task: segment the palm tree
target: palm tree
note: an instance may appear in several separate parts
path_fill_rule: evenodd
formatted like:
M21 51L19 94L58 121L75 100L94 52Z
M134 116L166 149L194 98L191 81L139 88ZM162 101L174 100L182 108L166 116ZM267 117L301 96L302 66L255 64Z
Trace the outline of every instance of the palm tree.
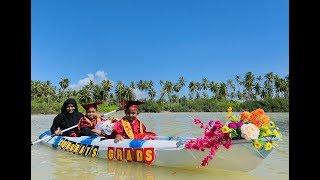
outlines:
M182 76L180 76L178 82L180 86L181 87L185 86L185 78Z
M118 102L120 102L120 101L125 99L125 86L122 81L118 81L115 88L116 88L115 91L116 97Z
M209 84L209 88L212 93L212 97L215 98L219 97L218 96L219 88L219 84L214 82L215 81L211 81Z
M255 77L254 76L252 72L248 72L246 73L244 78L245 78L244 84L246 92L245 95L246 93L247 100L253 100L253 94L252 89L253 91L253 85Z
M279 85L283 82L281 82L281 78L277 75L274 75L274 86L276 94L276 97L279 97L280 95L280 86L282 85Z
M146 82L146 90L149 91L149 90L153 90L154 86L153 81L151 80L147 81Z
M174 103L178 103L179 101L179 97L178 96L174 94L174 95L171 96L170 101Z
M148 95L153 102L155 95L156 97L156 92L153 88L148 90Z
M45 101L48 102L52 100L52 98L54 98L56 94L55 93L55 88L52 86L50 81L43 82L39 81L31 81L31 96L32 100L34 100L40 98L41 98L41 101Z
M288 74L285 78L285 90L286 88L284 95L285 98L289 98L289 76Z
M209 87L209 82L207 78L202 78L202 81L201 86L203 90L207 90Z
M174 84L173 89L174 92L179 93L181 89L180 85L181 84L178 83Z
M138 89L142 91L149 89L148 88L148 82L143 80L139 80L139 82L137 84Z
M91 102L92 100L90 96L89 91L87 89L83 88L84 89L79 90L77 94L77 99L79 100L80 104L85 104Z
M230 91L229 95L230 99L234 99L236 96L235 90L235 86L233 82L233 80L229 79L227 82L227 88L228 86L230 90L229 93Z
M265 97L273 97L273 87L274 77L275 77L273 72L270 72L266 74L265 77L266 79L264 83L264 88L266 95L265 93Z
M201 83L200 82L196 82L196 88L197 86L196 91L196 99L199 99L200 97L200 93L202 89Z
M237 93L237 97L239 100L240 102L243 98L243 95L241 91L238 90Z
M221 98L225 99L227 95L227 87L225 83L220 83L219 92L219 98Z
M254 99L258 99L259 95L261 99L262 98L261 95L261 88L262 90L261 84L262 76L260 75L258 76L257 76L254 86L255 93L254 94Z
M124 99L127 100L134 100L135 98L135 96L132 88L128 87L125 86L124 89L124 93L123 91L124 97Z
M261 87L259 82L255 82L254 86L255 94L254 92L254 97L255 101L257 98L257 96L258 98L261 93Z
M103 80L101 83L103 91L104 91L104 100L108 100L110 103L110 98L109 100L110 95L109 94L113 86L111 81L109 80Z
M165 81L163 87L163 91L166 95L167 94L168 99L170 102L170 98L173 91L173 83L170 81Z
M204 92L202 92L202 97L205 99L209 99L208 93Z
M136 87L135 82L133 81L130 82L130 87L133 89L137 88Z
M237 75L236 74L235 79L238 84L239 90L237 92L237 96L239 100L242 100L244 96L243 97L242 88L241 88L244 84L244 80L242 80L241 76Z
M92 92L93 98L95 102L101 102L105 99L105 95L104 91L102 87L98 85L94 85Z
M70 82L68 78L61 78L61 82L60 80L59 84L63 92L69 85L69 81Z
M196 92L198 88L196 82L195 81L191 81L188 86L190 94L190 98L191 100L194 96L195 91Z
M208 98L207 91L207 90L209 87L209 82L207 78L205 77L201 79L203 80L202 81L200 87L203 88L201 89L205 91L202 93L205 99Z
M165 96L164 85L164 81L162 80L160 80L159 83L161 87L160 90L160 95L159 102L162 103L165 101L164 96Z

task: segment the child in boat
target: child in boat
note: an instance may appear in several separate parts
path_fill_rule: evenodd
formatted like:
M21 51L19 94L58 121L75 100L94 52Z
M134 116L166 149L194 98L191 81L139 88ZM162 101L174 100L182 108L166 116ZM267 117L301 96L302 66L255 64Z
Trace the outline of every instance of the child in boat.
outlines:
M86 113L84 117L80 119L78 126L80 133L80 135L85 136L93 136L97 135L106 137L107 138L112 139L116 136L115 135L112 130L113 128L113 124L112 120L108 119L103 119L97 112L97 105L100 103L90 103L88 104L83 105L83 106L86 111Z
M144 102L138 101L125 101L122 103L124 107L125 115L122 119L116 122L115 123L113 130L116 135L114 142L116 143L124 139L154 139L154 136L156 136L156 134L152 132L147 132L146 129L145 125L138 119L138 106Z

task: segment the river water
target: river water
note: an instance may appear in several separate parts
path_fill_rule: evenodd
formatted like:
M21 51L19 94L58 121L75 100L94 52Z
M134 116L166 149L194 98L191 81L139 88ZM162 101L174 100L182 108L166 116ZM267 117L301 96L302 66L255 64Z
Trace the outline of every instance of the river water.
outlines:
M144 164L136 163L128 163L116 161L108 161L98 158L90 158L59 151L39 144L31 146L31 175L32 179L86 179L90 180L97 179L144 179L148 180L163 179L181 179L185 180L190 179L245 179L270 179L274 180L283 179L289 179L289 146L288 142L289 134L289 113L267 113L280 129L283 135L283 139L267 158L255 169L247 173L217 170L211 170L209 171L201 169L189 170L152 166L148 166ZM145 123L147 130L155 132L159 135L188 136L198 136L202 134L202 130L196 126L192 124L192 119L187 116L198 117L204 122L217 119L224 120L226 113L184 113L143 113L139 114L139 118ZM36 140L41 132L49 129L55 115L31 115L31 139ZM112 115L116 117L121 117L124 115L120 112ZM214 159L210 162L214 163Z

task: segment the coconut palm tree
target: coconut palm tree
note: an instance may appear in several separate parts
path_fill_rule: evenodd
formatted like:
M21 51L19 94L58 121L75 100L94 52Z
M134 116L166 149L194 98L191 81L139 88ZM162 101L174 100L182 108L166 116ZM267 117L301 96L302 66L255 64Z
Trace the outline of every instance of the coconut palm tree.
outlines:
M261 94L261 87L259 82L255 82L254 87L254 88L255 91L254 96L255 101Z
M205 77L201 79L203 80L202 81L200 86L203 91L203 93L202 93L204 98L207 99L208 97L207 93L207 89L209 89L209 82L207 78Z
M171 94L173 93L173 83L170 81L165 81L163 85L163 91L166 95L167 93L168 100L170 101Z
M153 102L155 95L156 97L156 92L153 88L148 90L148 95Z
M273 87L274 79L275 77L273 72L270 72L266 74L265 77L266 79L264 83L264 90L266 94L265 93L265 97L273 97Z
M285 91L284 96L285 98L289 98L289 76L288 74L285 78Z
M137 88L136 87L136 85L134 81L131 81L130 83L130 87L133 89Z
M238 84L238 88L239 90L237 92L237 96L240 101L244 98L242 87L244 84L244 80L240 77L242 76L237 75L236 74L235 79ZM240 98L242 99L239 99Z
M185 82L186 82L184 77L182 76L180 76L178 82L180 86L180 87L184 87L185 86Z
M212 97L216 99L217 97L218 99L219 85L220 84L213 82L215 81L211 81L209 84L209 88L212 93Z
M281 82L281 78L277 75L274 75L274 85L276 96L277 97L279 97L281 92L280 87L282 85L279 85L283 82Z
M229 95L230 99L234 99L236 96L235 87L235 83L234 85L233 80L229 79L227 82L227 87L229 87L229 93L230 91Z
M115 93L117 101L119 102L125 99L125 86L122 81L118 81L115 88Z
M225 99L227 95L227 87L225 83L220 83L219 90L219 98L221 98Z
M245 92L247 100L253 100L253 90L252 92L253 88L254 80L255 78L253 73L251 72L247 72L245 75L244 80L245 78L244 84L245 88Z
M90 95L88 90L84 88L80 90L79 90L77 94L77 99L79 100L80 104L84 104L88 103L92 101L91 95Z
M170 102L177 103L179 102L179 97L177 95L173 94L170 99Z
M103 80L101 83L102 88L104 92L104 100L106 100L110 102L110 94L109 94L113 86L112 82L109 80Z
M124 87L124 93L123 91L124 99L127 100L134 100L135 98L135 96L132 88L125 86Z
M198 89L197 85L195 81L191 81L188 86L190 94L190 99L193 99L194 95L194 94L197 90Z
M69 83L70 82L68 78L61 78L61 82L60 80L59 84L63 92L67 87L68 89Z

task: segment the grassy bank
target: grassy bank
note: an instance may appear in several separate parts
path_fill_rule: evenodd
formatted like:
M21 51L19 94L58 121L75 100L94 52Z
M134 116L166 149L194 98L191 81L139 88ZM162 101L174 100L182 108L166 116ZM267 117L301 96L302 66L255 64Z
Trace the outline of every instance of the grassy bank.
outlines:
M273 98L271 99L267 99L256 101L248 101L242 102L226 100L209 99L187 100L183 102L179 103L169 103L151 102L147 102L140 107L140 112L160 112L164 111L175 112L225 112L230 105L236 113L237 112L246 110L251 111L257 108L263 108L267 112L289 112L289 103L288 99L282 98ZM63 102L50 102L32 101L31 104L32 109L31 110L32 114L55 114L59 113ZM101 112L108 112L113 110L117 108L117 105L113 104L109 104L103 103L98 106L98 110ZM85 112L84 108L79 105L79 112Z

